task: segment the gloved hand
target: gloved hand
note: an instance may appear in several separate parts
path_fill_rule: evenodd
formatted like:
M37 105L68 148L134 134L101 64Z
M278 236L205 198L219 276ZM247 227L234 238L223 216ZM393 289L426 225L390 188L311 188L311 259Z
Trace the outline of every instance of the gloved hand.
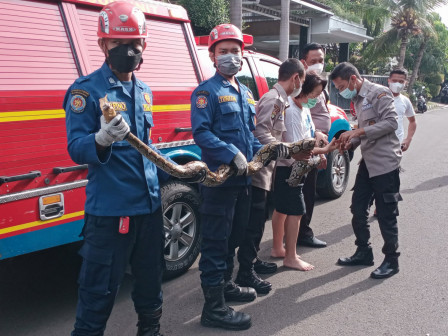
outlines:
M206 176L206 171L205 169L201 169L195 176L187 178L182 178L180 179L184 182L191 183L201 183L205 180Z
M279 143L276 147L276 159L285 159L289 157L289 148L284 144L283 143Z
M236 167L237 172L236 176L240 176L246 173L247 172L248 164L246 159L244 155L240 152L238 152L235 156L231 162L231 164L235 169Z
M129 126L120 114L116 116L107 124L103 115L100 119L101 125L100 129L95 135L95 142L104 147L109 147L114 142L120 141L126 138L130 130Z

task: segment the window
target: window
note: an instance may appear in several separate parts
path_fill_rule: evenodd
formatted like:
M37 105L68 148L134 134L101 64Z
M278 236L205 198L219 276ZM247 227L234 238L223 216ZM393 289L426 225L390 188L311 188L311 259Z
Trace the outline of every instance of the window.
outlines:
M259 100L259 96L255 80L249 66L248 62L246 58L244 58L243 62L243 66L241 71L237 73L236 77L241 83L245 85L252 91L254 98L255 102Z
M261 63L262 70L266 79L269 89L269 90L273 88L273 86L278 82L279 65L269 62L262 60L261 59L260 65Z

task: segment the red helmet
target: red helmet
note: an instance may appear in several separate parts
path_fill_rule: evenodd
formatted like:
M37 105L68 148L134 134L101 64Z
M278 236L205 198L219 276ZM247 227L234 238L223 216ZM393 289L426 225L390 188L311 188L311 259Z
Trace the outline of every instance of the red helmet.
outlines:
M129 2L121 1L116 1L105 6L99 14L98 29L97 35L101 38L118 38L122 39L129 38L131 39L136 38L146 38L147 36L146 21L144 13L137 7Z
M239 28L231 24L220 24L214 28L211 32L209 36L208 43L208 50L211 51L211 49L215 44L224 40L235 40L240 42L242 51L244 49L244 45L243 37L242 33Z

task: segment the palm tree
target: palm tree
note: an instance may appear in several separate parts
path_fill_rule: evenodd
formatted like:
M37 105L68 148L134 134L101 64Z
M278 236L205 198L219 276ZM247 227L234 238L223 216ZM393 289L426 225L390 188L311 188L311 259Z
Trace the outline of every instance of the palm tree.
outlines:
M429 39L437 39L438 37L433 27L434 22L435 18L433 13L428 15L427 20L430 25L423 28L421 35L421 40L418 53L417 52L417 57L415 61L411 77L410 78L408 88L407 90L408 94L411 94L416 79L417 79L424 53L426 49Z
M448 3L448 0L387 0L391 14L391 25L390 29L382 34L377 40L373 42L373 53L371 56L376 56L385 51L389 51L398 43L400 44L398 56L398 67L403 67L407 46L409 42L409 38L421 34L422 29L430 29L431 24L426 19L429 12L441 5Z

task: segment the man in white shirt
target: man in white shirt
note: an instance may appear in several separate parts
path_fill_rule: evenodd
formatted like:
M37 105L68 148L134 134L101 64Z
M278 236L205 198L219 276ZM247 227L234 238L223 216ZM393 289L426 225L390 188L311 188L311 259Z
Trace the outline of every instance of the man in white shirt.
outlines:
M401 145L402 151L406 151L409 147L416 130L417 125L416 123L415 112L409 98L405 96L400 93L404 88L406 84L408 72L404 69L396 69L392 71L391 70L388 81L389 87L394 97L394 101L395 107L398 117L398 127L396 131L396 134L400 141ZM409 122L407 136L404 140L404 126L403 124L405 115L407 117Z

